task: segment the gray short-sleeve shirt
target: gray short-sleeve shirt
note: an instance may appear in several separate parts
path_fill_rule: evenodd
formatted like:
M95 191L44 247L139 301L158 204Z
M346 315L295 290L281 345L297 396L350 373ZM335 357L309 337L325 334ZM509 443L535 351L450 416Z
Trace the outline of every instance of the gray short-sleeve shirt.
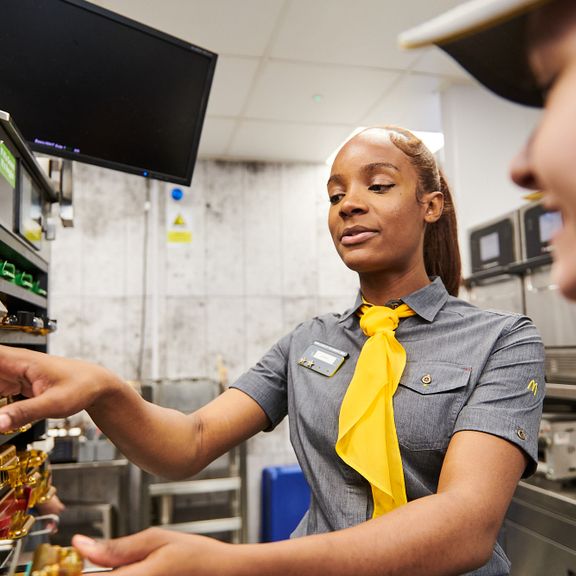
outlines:
M501 437L520 447L530 457L525 476L534 472L537 462L537 438L544 394L544 351L540 336L528 318L515 314L482 310L448 294L440 279L436 278L431 284L402 299L417 313L401 321L395 335L407 352L407 363L394 398L395 422L401 451L408 501L436 493L443 460L452 435L461 430L481 431ZM311 489L311 508L293 535L315 534L349 527L370 519L373 505L369 483L338 457L335 451L340 406L352 376L359 353L366 339L360 328L356 311L362 302L359 294L354 306L342 314L325 315L303 323L273 346L253 368L239 378L234 385L257 401L268 416L272 428L288 414L291 439L296 455ZM349 355L337 372L328 377L298 363L308 346L316 341L345 352ZM473 575L496 576L509 574L509 562L497 545L491 561Z

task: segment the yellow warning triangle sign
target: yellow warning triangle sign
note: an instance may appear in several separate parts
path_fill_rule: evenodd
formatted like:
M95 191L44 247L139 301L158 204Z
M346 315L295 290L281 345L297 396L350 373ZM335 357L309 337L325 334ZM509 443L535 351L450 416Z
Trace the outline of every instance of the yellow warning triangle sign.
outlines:
M186 224L186 223L182 215L180 214L178 214L175 219L173 223L174 226L185 226Z

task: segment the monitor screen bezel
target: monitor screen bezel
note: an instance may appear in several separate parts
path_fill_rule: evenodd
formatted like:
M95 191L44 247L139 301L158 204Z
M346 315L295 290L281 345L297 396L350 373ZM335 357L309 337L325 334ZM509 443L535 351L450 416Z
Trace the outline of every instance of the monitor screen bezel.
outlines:
M188 160L184 176L151 170L146 167L135 166L76 152L56 149L52 146L42 145L26 139L27 143L33 151L43 154L60 157L145 177L189 186L197 159L201 133L204 122L218 55L212 51L208 50L109 10L93 4L84 0L53 0L77 7L113 21L121 25L127 26L149 35L157 39L194 52L208 60L208 73L203 88L199 112L192 137L192 147L188 155Z

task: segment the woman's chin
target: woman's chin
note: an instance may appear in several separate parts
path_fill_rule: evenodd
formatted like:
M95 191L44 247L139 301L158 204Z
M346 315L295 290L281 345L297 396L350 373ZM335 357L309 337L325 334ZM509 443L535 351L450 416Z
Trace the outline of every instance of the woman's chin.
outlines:
M557 285L562 295L566 298L572 300L576 300L576 262L567 262L562 258L557 258L557 254L552 267L552 280L555 285ZM570 258L571 261L574 258Z
M370 259L366 257L366 255L361 253L358 249L357 251L349 251L345 253L340 253L340 256L343 262L347 267L355 272L360 273L364 271L370 267Z
M344 260L344 264L351 270L359 274L363 274L372 273L380 270L379 266L375 266L370 262L366 262L365 260L358 258L352 258Z

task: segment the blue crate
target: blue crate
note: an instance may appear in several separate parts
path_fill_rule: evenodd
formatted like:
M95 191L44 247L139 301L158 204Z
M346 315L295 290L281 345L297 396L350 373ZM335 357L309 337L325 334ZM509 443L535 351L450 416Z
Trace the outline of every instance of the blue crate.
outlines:
M310 490L299 465L279 466L265 468L262 473L261 542L269 542L288 539L308 509L310 501Z

